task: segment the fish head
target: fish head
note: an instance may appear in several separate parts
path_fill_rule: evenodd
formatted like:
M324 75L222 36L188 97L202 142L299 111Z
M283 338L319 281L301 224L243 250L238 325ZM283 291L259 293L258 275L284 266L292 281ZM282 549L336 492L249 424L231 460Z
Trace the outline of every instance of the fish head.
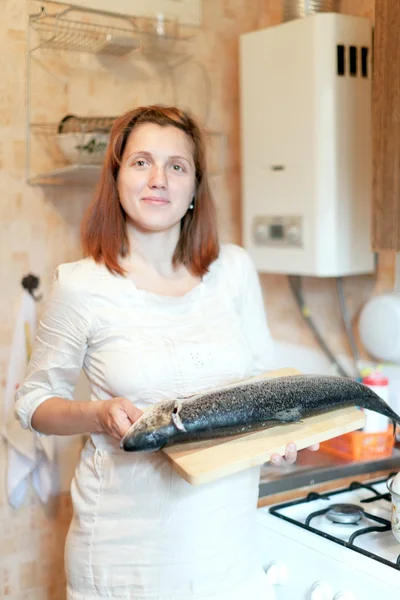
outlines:
M175 404L174 401L166 401L158 404L151 408L148 412L144 412L141 416L128 430L123 437L120 443L120 447L126 451L139 451L150 452L159 450L166 445L169 438L177 431L172 418Z

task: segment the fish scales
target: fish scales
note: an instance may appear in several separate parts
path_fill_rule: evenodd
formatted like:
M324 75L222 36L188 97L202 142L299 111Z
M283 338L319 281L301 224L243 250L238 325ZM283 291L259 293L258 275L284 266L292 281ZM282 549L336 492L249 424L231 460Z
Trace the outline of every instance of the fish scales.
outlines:
M192 430L196 428L209 427L214 425L227 426L242 422L272 420L281 422L286 420L292 422L312 411L315 415L318 411L331 410L331 406L322 407L323 403L332 399L332 379L301 376L292 376L288 382L288 377L267 381L257 381L240 386L235 393L235 388L218 391L196 396L193 400L189 398L182 406L179 412L180 417L187 430ZM347 383L338 378L335 393L335 404L343 406L352 405L353 401L365 393L365 386L353 385L349 388ZM279 420L275 417L279 412ZM283 417L287 413L287 420Z
M148 411L130 428L121 441L121 447L128 451L153 451L172 444L203 439L208 439L241 433L282 423L297 422L303 418L350 406L358 406L384 414L392 420L394 425L400 423L400 418L378 395L365 385L347 378L331 376L305 375L295 375L283 377L246 381L207 391L188 398L161 402Z

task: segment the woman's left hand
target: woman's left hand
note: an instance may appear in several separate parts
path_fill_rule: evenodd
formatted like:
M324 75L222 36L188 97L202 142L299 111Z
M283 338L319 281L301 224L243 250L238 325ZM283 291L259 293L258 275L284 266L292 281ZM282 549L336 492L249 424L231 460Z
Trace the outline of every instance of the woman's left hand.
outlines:
M285 464L293 464L297 459L297 449L295 443L289 443L286 447L284 458L278 454L273 454L270 459L270 462L274 465L279 466ZM313 451L317 451L319 448L319 444L315 444L306 449Z

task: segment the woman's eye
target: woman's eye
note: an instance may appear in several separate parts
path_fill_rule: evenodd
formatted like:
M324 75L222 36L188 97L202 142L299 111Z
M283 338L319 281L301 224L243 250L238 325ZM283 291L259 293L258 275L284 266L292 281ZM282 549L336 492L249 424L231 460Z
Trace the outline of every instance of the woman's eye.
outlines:
M139 159L135 161L134 165L137 166L142 167L146 165L146 161L142 159Z
M181 165L175 164L174 164L172 168L174 168L172 169L179 172L183 171L183 169Z

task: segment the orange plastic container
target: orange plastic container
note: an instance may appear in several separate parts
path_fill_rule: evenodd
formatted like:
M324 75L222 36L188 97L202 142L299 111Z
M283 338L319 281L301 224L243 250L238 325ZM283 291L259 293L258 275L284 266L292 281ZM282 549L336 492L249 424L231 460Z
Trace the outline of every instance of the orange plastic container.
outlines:
M351 460L360 460L382 458L391 456L395 441L392 424L386 431L373 433L360 431L351 432L323 442L320 445L321 450L327 453Z

